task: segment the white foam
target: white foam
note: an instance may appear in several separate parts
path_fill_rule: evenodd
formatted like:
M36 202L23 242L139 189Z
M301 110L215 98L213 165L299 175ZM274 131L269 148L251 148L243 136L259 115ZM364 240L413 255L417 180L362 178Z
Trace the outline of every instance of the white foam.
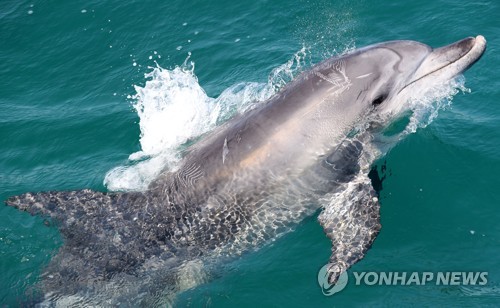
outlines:
M239 82L227 88L216 98L209 97L199 83L194 71L194 63L189 61L189 55L184 64L171 70L162 68L158 65L145 75L146 81L144 86L134 86L136 94L129 96L139 117L141 151L131 154L126 164L112 169L105 176L104 183L109 190L129 191L146 189L150 182L164 169L174 170L180 159L182 145L196 137L210 130L229 119L236 113L241 113L266 100L288 81L302 69L304 59L307 53L305 47L294 55L293 59L273 70L267 83L245 82Z

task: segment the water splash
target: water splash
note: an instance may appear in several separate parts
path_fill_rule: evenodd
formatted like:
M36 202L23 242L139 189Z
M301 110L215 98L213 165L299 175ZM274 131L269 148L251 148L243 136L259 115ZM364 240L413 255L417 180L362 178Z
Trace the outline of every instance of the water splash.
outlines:
M295 53L293 57L285 63L273 69L269 76L268 85L272 86L274 91L276 92L289 82L294 79L297 74L301 72L307 67L311 65L310 48L304 45L299 51Z
M200 135L207 131L215 125L220 109L213 99L209 98L199 84L194 72L194 64L186 61L183 65L170 70L164 69L157 65L151 72L145 74L146 82L144 87L135 86L136 94L130 97L133 101L133 106L139 117L139 125L141 132L140 139L141 151L131 154L127 165L116 167L107 173L104 182L109 190L138 190L145 189L151 180L165 167L174 167L179 158L175 149L188 141L191 137Z
M471 92L465 85L465 78L461 75L446 82L433 85L422 92L422 88L416 88L403 97L391 102L394 108L394 104L401 105L394 112L390 112L378 114L375 113L370 115L355 129L358 136L365 134L362 138L365 143L365 152L369 152L365 164L368 169L374 160L385 154L389 151L400 141L409 135L414 133L418 130L426 127L434 121L438 115L440 111L450 107L454 96L460 92Z
M421 94L415 95L409 100L410 109L412 110L412 116L410 117L410 121L406 129L406 133L413 133L420 128L424 128L434 121L440 111L450 107L454 96L460 92L470 93L470 89L465 86L465 79L462 74L447 82L430 87L428 90Z

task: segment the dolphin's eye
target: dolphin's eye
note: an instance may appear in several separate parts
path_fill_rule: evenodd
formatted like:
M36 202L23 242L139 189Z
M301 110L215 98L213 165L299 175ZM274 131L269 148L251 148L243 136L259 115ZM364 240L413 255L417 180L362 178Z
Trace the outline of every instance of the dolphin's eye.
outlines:
M381 104L387 97L388 96L384 94L379 96L372 102L372 105L377 106Z

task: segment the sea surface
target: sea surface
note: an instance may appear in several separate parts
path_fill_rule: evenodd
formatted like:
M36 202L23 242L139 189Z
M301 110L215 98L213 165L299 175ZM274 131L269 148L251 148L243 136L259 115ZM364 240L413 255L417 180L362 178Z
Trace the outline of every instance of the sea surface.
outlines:
M232 307L413 306L498 306L500 300L500 1L423 0L407 1L344 1L302 0L202 1L198 0L146 1L47 1L1 0L0 5L0 200L29 191L92 189L97 190L141 190L165 166L176 165L179 148L192 138L209 131L232 116L269 97L303 70L328 57L377 42L399 39L418 40L436 48L469 36L484 35L488 41L487 50L482 59L461 77L461 88L439 108L438 115L399 143L376 164L386 166L381 197L382 231L364 259L349 271L416 271L423 272L460 271L489 272L486 286L407 286L355 285L353 276L344 290L330 297L324 296L317 282L317 273L330 256L330 243L315 217L308 218L288 234L254 252L244 255L213 279L178 296L176 306ZM25 300L25 293L38 279L38 275L63 242L57 228L45 226L43 219L0 205L0 307L15 307Z

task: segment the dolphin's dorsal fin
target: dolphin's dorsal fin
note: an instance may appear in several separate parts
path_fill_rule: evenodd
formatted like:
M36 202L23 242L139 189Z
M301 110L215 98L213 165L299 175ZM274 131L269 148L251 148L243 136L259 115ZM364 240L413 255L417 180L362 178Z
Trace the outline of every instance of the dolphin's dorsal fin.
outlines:
M381 227L380 222L380 207L376 193L372 186L370 179L365 175L358 174L355 180L351 181L344 190L334 197L324 208L318 219L326 234L332 242L332 253L329 260L328 273L328 279L330 284L334 284L342 273L358 261L363 258L365 254L372 244L379 232Z

